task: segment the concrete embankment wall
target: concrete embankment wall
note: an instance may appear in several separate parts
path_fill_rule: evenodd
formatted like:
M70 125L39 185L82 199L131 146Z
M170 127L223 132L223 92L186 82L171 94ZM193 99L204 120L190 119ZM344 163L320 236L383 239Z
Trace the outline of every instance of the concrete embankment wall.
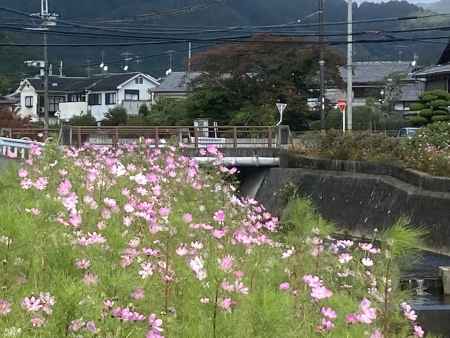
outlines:
M403 216L408 217L412 225L425 227L430 233L427 245L435 250L450 251L450 178L437 178L424 174L389 166L383 166L361 162L317 160L301 157L286 157L281 161L284 167L267 170L265 177L257 193L256 198L265 204L268 209L276 214L280 214L284 207L284 199L280 191L288 185L297 189L303 194L311 198L322 215L342 228L347 228L355 234L364 234L372 232L375 228L382 229L391 225Z

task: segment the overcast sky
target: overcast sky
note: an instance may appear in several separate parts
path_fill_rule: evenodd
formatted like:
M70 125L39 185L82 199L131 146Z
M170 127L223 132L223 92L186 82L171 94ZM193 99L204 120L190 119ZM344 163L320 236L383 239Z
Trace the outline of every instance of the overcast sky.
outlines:
M408 2L413 3L429 3L436 2L439 0L407 0ZM387 0L370 0L367 2L385 2L389 0ZM368 0L357 0L358 3L364 2Z

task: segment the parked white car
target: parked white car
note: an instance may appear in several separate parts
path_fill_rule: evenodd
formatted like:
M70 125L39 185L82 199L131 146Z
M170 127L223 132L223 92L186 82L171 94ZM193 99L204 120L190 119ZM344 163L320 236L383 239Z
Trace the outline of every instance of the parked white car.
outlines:
M404 138L408 138L410 139L414 137L417 133L417 131L421 128L401 128L398 133L397 136L397 137Z

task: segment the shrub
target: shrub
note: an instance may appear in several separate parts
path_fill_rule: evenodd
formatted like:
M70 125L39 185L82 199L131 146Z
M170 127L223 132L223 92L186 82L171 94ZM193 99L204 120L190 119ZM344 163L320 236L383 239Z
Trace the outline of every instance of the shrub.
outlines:
M418 111L418 115L409 119L414 126L424 126L430 123L438 121L443 121L450 120L450 114L448 108L450 105L450 94L445 91L439 90L434 91L426 92L420 97L421 102L412 106L412 111Z
M150 114L150 110L146 104L142 104L139 109L139 115L140 117L144 117L144 118L149 116Z
M78 116L74 116L69 120L69 124L75 126L96 126L97 124L95 117L94 117L89 113L85 114L82 114Z
M126 109L122 107L118 106L114 108L109 110L109 112L105 115L105 119L103 122L104 125L111 126L115 126L126 125L128 120L128 115Z
M23 118L19 116L14 112L8 109L3 108L5 109L0 109L0 128L27 128L31 127L31 123L30 118Z
M450 122L437 122L428 125L427 127L421 129L415 137L408 141L404 147L403 155L403 159L406 164L416 169L438 176L450 176Z
M366 132L355 132L343 134L338 131L328 131L326 135L322 136L318 152L319 156L327 158L342 160L347 160L364 161L362 160L373 161L390 162L398 160L400 157L398 144L398 140L381 135L373 134Z

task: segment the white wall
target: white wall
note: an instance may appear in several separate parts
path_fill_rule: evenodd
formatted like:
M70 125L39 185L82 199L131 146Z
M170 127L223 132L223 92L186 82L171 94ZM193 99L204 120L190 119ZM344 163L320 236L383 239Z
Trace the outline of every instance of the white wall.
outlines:
M64 103L60 103L59 106L59 110L61 114L59 119L66 121L70 120L72 117L81 115L82 114L87 114L88 110L88 107L87 102L66 102Z
M145 77L143 77L143 84L136 84L134 79L130 81L126 84L123 86L119 88L118 97L118 104L123 103L121 102L125 100L125 90L139 90L139 100L142 101L149 101L152 99L151 90L152 89L156 87L156 85Z
M37 121L38 119L38 113L37 109L38 103L38 95L35 90L31 85L27 84L25 84L21 92L20 101L20 108L18 111L19 116L24 117L31 117L33 121ZM26 107L25 103L25 99L28 95L33 97L33 107L29 108Z

